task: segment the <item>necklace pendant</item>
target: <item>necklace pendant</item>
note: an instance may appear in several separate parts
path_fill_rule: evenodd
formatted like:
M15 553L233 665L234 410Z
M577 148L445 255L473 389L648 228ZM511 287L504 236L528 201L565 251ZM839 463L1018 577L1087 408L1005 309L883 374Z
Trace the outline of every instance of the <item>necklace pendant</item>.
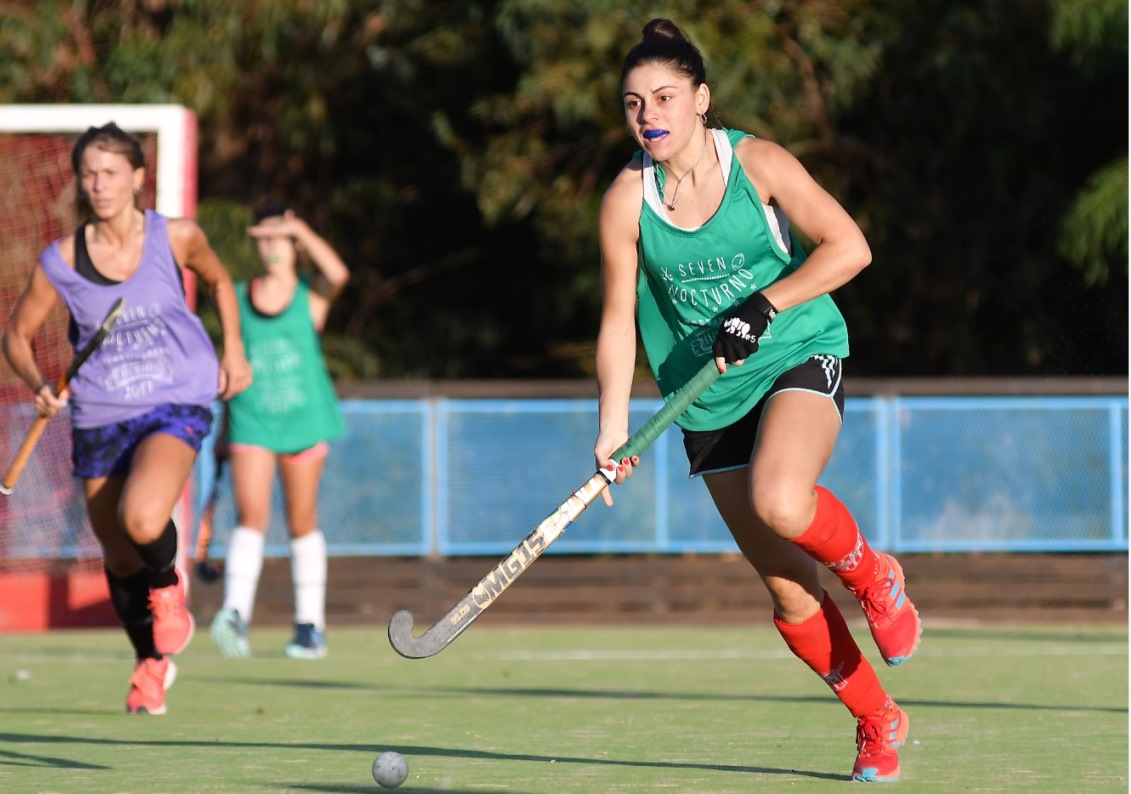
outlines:
M664 205L667 209L669 211L674 211L675 207L675 205L673 204L669 204L665 203Z

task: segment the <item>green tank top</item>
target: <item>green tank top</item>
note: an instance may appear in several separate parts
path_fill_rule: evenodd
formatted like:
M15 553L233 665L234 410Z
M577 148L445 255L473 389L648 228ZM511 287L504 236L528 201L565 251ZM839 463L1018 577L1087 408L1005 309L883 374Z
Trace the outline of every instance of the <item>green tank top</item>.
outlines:
M712 130L728 184L720 208L703 226L690 231L675 226L662 215L657 191L662 191L662 169L638 151L643 160L644 198L640 219L638 295L638 326L653 374L665 400L693 376L712 355L712 347L724 315L734 305L797 269L807 256L788 230L788 220L765 207L732 150L748 133L732 130ZM845 358L849 351L846 324L831 297L826 294L778 314L759 344L759 350L741 366L732 366L676 420L682 428L698 431L721 429L748 414L781 374L820 353Z
M304 278L299 280L292 302L277 316L265 316L252 306L247 282L238 284L236 289L240 312L241 334L253 375L252 385L228 401L231 443L260 446L281 454L299 453L322 441L330 441L343 435L345 430L332 384L326 369L319 337L311 319L308 281Z

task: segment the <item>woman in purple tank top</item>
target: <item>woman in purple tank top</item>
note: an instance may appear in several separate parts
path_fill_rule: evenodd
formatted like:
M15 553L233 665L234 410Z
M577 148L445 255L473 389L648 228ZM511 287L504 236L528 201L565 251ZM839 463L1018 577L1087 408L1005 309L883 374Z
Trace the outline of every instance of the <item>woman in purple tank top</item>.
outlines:
M126 703L128 713L164 714L165 694L177 672L170 658L190 642L194 628L177 568L177 531L170 518L212 421L209 407L217 395L226 399L248 387L252 374L241 343L238 307L232 281L199 226L191 220L167 218L138 206L146 167L140 142L111 123L85 132L72 149L72 165L78 185L77 204L83 223L75 234L58 240L44 251L12 313L3 341L4 352L15 373L33 389L37 414L50 418L71 402L74 474L83 480L89 519L102 549L111 600L137 656ZM71 315L71 340L78 350L92 337L109 307L120 297L127 307L109 335L59 395L37 366L32 343L58 299L65 303ZM182 267L196 274L215 302L223 331L224 353L219 360L199 319L189 310L183 286Z

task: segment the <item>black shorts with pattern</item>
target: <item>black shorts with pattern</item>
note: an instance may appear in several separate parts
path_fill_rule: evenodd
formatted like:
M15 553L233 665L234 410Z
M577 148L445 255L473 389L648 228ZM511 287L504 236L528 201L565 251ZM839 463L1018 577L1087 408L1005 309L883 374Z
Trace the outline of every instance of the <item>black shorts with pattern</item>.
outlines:
M842 378L842 359L829 355L816 355L779 376L766 394L743 418L725 428L709 431L683 431L685 449L689 460L691 477L744 467L749 465L760 421L766 405L773 396L784 391L799 390L831 397L842 419L844 410L844 392Z
M76 428L72 429L74 476L85 479L124 476L128 473L132 457L138 445L148 436L158 433L170 434L188 445L198 453L203 440L211 429L212 413L208 408L196 405L169 404L160 406L140 416L125 421L88 429Z

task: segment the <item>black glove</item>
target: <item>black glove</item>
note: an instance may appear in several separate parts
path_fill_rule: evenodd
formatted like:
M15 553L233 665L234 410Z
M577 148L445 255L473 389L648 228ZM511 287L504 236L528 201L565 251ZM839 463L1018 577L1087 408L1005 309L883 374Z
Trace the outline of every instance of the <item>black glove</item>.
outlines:
M727 364L745 360L755 353L759 348L758 340L765 332L777 313L776 309L761 292L755 292L728 313L720 328L713 346L714 357L722 357Z

